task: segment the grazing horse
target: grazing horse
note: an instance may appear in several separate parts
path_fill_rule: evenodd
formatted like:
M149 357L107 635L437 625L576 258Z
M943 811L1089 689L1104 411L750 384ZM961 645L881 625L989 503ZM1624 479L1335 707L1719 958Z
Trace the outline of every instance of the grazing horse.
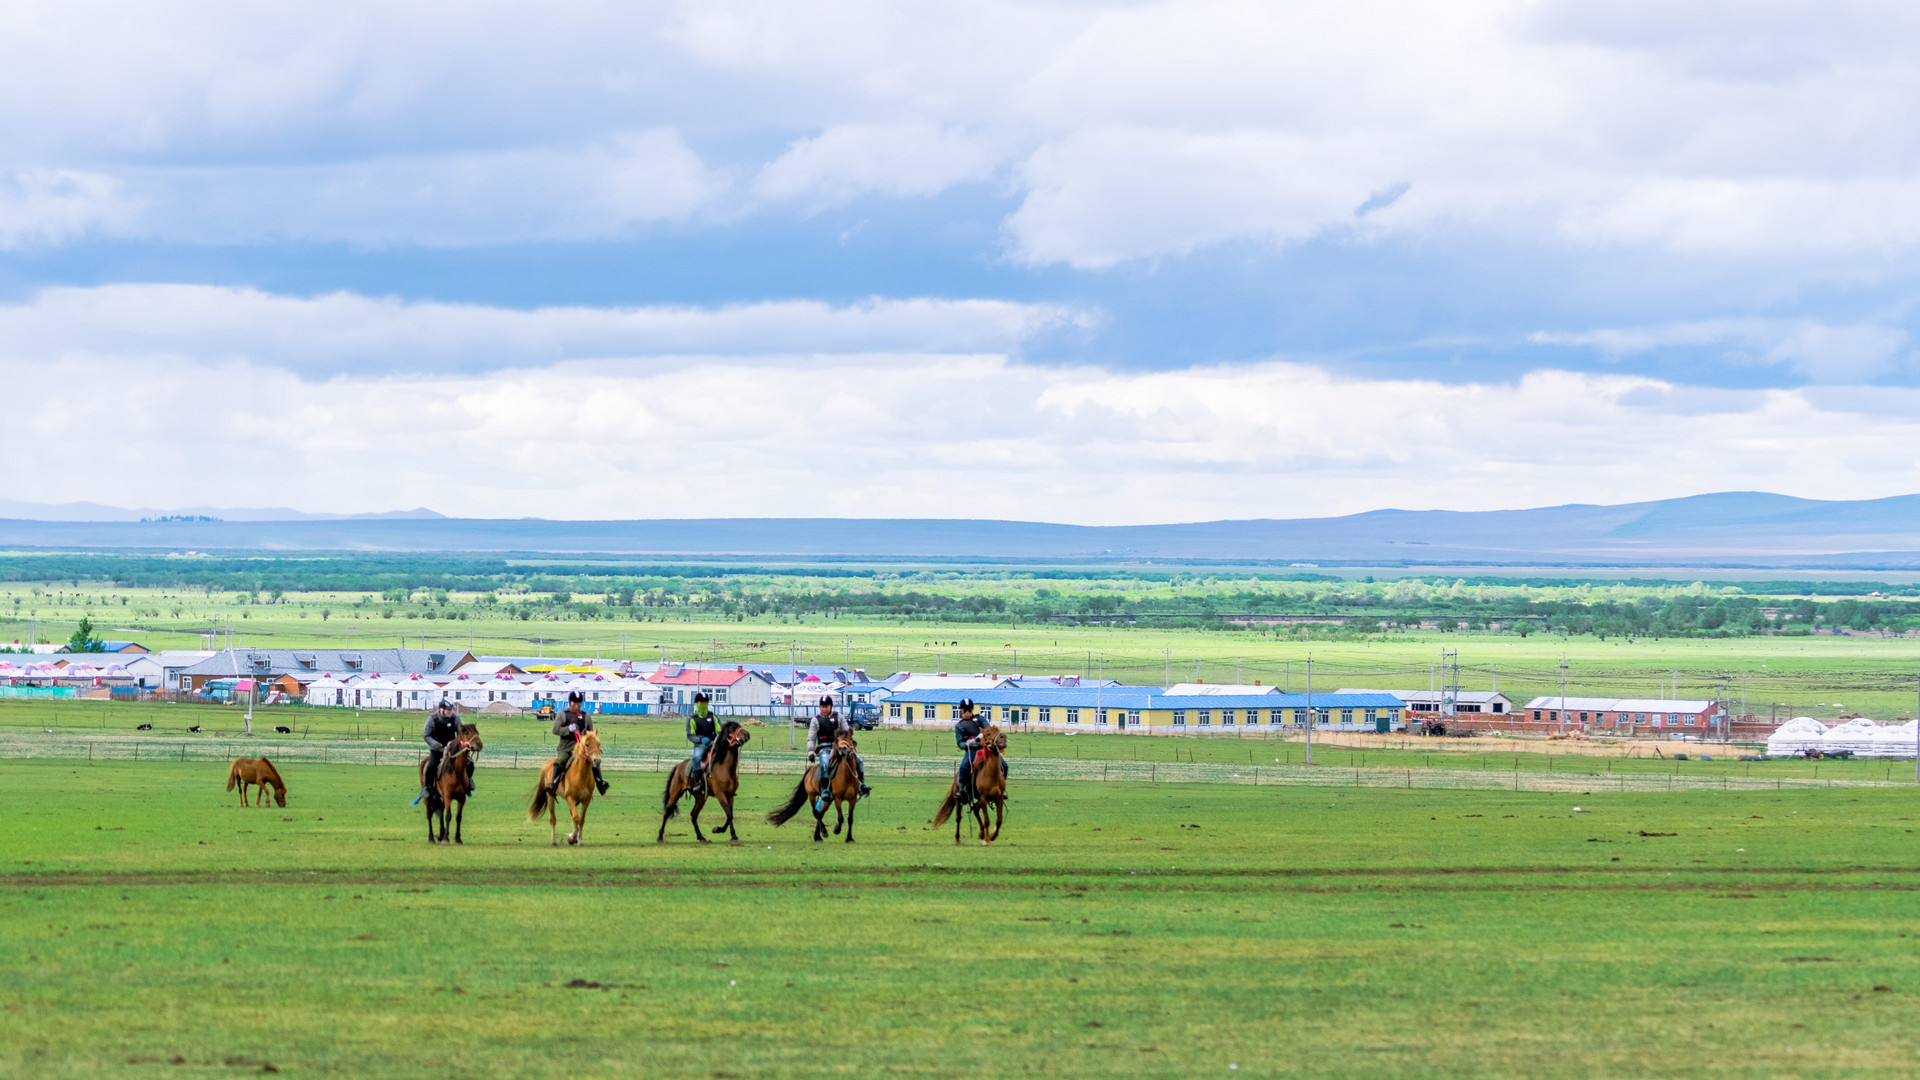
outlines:
M981 743L973 768L972 803L966 807L959 806L958 779L955 780L932 822L938 828L951 814L955 822L955 843L960 845L962 824L966 810L971 810L976 819L982 845L990 845L998 836L1003 822L1007 787L1007 777L1003 757L1008 738L996 724L982 732ZM992 821L991 832L988 827L990 809Z
M242 757L234 761L230 767L226 790L231 791L239 788L241 805L248 805L248 788L253 785L259 785L256 806L264 806L268 787L272 786L277 806L286 806L286 786L272 763L264 757L257 759Z
M485 747L475 725L463 724L454 743L443 751L441 769L431 785L426 777L430 758L423 758L419 765L422 786L428 794L426 809L429 843L436 843L435 826L437 813L439 828L437 842L448 843L448 810L452 809L452 843L463 843L461 832L465 802L473 789L472 782L475 755Z
M731 844L740 845L734 826L734 801L738 788L738 751L752 736L735 721L727 721L718 733L705 774L704 790L696 793L690 819L698 842L707 843L709 839L701 832L698 822L699 815L709 797L718 800L727 816L717 832L729 834ZM664 810L657 842L663 842L667 821L676 814L681 797L690 790L687 776L689 763L683 759L670 773L664 793Z
M597 732L587 731L581 734L575 746L566 772L561 779L557 799L548 794L558 759L550 759L542 768L528 815L528 821L535 821L541 812L548 812L553 847L558 845L556 805L563 798L569 806L573 829L568 836L568 845L581 844L586 811L595 794L593 766L601 757L601 748Z
M842 733L836 739L828 785L831 805L837 817L832 832L838 835L844 822L846 831L845 842L854 842L853 829L854 809L860 797L858 772L854 757L856 742L850 733ZM803 805L813 805L816 822L813 838L816 842L824 840L828 833L823 819L827 807L818 803L819 784L817 767L810 764L786 805L768 815L768 821L777 827L796 816ZM843 817L841 809L842 802L846 807Z

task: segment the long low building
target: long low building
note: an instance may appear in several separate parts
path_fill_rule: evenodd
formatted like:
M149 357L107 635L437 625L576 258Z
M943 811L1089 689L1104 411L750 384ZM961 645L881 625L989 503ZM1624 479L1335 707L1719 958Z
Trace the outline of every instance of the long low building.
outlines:
M1437 690L1420 691L1414 690L1342 687L1333 692L1341 694L1389 694L1404 702L1408 711L1417 719L1426 720L1443 715L1444 694ZM1463 716L1470 722L1478 720L1481 715L1504 716L1514 713L1513 701L1497 691L1462 691L1455 692L1456 714Z
M1305 729L1312 712L1317 728L1350 731L1388 731L1401 722L1403 706L1399 699L1387 694L1315 694L1169 695L1158 687L1115 686L1090 689L927 689L895 693L884 701L884 719L891 724L950 723L957 718L958 702L970 698L990 720L1064 729L1082 728L1197 733L1237 731L1245 729Z
M1535 698L1525 706L1524 721L1535 727L1615 731L1625 734L1672 730L1716 731L1726 715L1720 703L1712 700L1592 698L1554 695Z

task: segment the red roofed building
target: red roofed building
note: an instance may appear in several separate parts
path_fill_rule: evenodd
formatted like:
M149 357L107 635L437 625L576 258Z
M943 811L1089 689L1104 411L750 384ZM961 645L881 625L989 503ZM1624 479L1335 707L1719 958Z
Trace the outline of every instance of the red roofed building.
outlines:
M667 691L668 696L662 705L690 712L695 692L708 692L716 712L735 714L769 710L772 703L772 682L762 674L742 667L720 668L698 668L670 664L649 675L647 681Z

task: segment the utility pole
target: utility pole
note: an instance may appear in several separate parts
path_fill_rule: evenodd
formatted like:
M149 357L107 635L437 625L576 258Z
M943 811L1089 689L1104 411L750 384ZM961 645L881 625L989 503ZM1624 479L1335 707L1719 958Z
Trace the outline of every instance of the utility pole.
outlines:
M1559 717L1559 732L1564 735L1566 722L1566 682L1568 666L1566 657L1563 653L1558 664L1561 687Z
M1313 708L1311 680L1312 660L1310 654L1306 659L1306 684L1307 726L1305 758L1305 764L1311 765L1312 733L1318 718Z
M1242 680L1242 658L1236 656L1236 674L1235 685L1241 684Z
M1457 651L1443 651L1441 655L1440 670L1447 673L1440 688L1441 700L1441 713L1444 722L1451 724L1458 714L1458 674L1459 668Z
M1170 662L1170 646L1164 649L1165 671L1164 675L1165 681L1162 686L1171 687Z

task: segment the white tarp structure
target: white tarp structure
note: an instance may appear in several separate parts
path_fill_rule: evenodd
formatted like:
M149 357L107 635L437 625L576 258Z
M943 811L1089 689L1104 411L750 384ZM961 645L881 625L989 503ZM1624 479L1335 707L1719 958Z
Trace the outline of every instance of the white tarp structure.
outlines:
M1874 733L1880 726L1866 718L1855 718L1830 727L1822 737L1820 749L1825 753L1851 752L1857 756L1869 756L1876 745Z
M1873 733L1873 750L1868 756L1880 758L1913 758L1916 752L1916 722L1911 721L1903 725L1878 726Z
M1822 749L1822 741L1827 728L1816 719L1806 716L1794 718L1776 729L1767 741L1767 752L1769 756L1791 756L1805 751Z

